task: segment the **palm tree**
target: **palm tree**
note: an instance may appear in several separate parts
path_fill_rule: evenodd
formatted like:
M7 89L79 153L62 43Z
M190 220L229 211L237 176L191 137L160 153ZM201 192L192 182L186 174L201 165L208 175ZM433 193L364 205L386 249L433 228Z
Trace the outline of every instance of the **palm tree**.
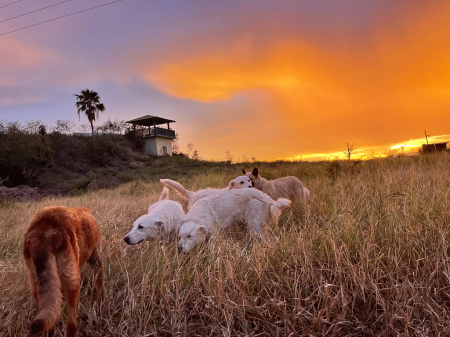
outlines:
M99 117L99 112L102 111L102 113L105 109L104 105L100 102L100 98L97 92L87 89L86 90L82 90L80 95L76 94L77 100L76 104L78 116L80 117L80 112L84 112L90 122L92 131L92 135L94 136L94 132L93 121Z

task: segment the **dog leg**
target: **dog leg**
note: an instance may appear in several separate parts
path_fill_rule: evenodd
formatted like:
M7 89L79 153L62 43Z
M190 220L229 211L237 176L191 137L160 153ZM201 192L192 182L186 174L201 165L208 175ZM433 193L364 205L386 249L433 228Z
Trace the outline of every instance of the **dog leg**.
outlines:
M68 266L70 270L62 276L63 291L68 303L68 316L66 330L66 337L75 337L77 332L77 309L78 301L80 290L81 282L80 273L78 269L78 265L74 263Z
M254 235L259 242L261 242L261 233L263 225L262 224L260 219L258 218L253 218L249 221L248 225L249 223L251 233L254 234Z
M39 306L39 302L37 294L37 288L36 281L37 277L35 272L34 269L35 268L33 263L28 259L26 259L25 262L27 267L28 279L28 280L30 291L37 304L38 308Z
M103 266L102 261L99 255L97 248L95 248L91 256L87 262L94 268L97 274L96 283L96 293L97 297L102 296L104 292L103 283Z

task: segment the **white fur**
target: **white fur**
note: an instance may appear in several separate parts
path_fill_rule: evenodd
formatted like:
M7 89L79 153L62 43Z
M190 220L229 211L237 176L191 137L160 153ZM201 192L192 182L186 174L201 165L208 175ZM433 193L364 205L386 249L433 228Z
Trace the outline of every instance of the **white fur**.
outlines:
M289 206L290 200L281 198L275 201L259 190L252 188L232 190L225 190L221 191L215 195L204 198L197 202L186 215L184 222L179 231L179 240L178 249L185 253L189 252L195 245L206 240L214 231L214 227L224 228L236 223L240 223L244 222L248 224L252 232L259 235L265 224L274 218L277 222L283 208Z
M169 237L171 232L177 231L180 227L182 225L185 214L181 204L177 202L168 199L169 195L169 190L165 186L159 201L149 207L147 214L140 217L133 223L133 228L126 236L124 240L127 244L134 245L145 240L167 240Z
M223 189L219 189L209 188L201 190L195 192L186 190L181 184L175 181L168 179L160 179L160 182L164 184L173 188L179 196L189 201L188 208L189 211L197 201L201 199L209 196L216 195L219 191L233 189L239 189L252 187L251 182L248 177L244 176L240 176L235 179L230 181L227 187Z
M251 179L254 188L258 189L267 194L274 199L282 197L299 200L301 202L306 202L310 197L310 191L300 182L298 178L293 176L289 176L269 181L261 176L259 174L257 167L255 167L252 172L248 172L243 169L241 170L247 177Z
M228 185L228 189L232 190L233 189L251 188L252 186L252 184L250 178L244 175L245 176L240 176L230 181Z

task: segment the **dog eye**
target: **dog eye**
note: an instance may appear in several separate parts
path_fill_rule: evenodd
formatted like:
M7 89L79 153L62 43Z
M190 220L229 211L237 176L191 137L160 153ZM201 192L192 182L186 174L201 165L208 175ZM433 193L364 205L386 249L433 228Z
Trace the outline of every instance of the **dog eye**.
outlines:
M138 229L143 229L144 228L141 224L140 226L139 224Z
M241 181L240 184L243 184L243 181Z

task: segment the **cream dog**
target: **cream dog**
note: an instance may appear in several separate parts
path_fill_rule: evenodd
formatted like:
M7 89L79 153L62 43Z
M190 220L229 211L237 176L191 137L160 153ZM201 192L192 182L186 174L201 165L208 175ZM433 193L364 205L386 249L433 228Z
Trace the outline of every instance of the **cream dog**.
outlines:
M274 219L277 221L282 211L282 209L290 205L291 201L287 199L281 198L275 201L264 193L256 189L250 188L245 189L231 190L224 190L219 192L215 195L207 197L197 201L186 215L184 222L179 231L179 239L178 249L180 252L187 253L196 245L204 241L213 234L215 228L224 228L237 223L247 223L253 233L260 234L265 224Z
M230 181L227 187L223 189L219 189L209 188L201 190L195 192L186 190L181 184L175 181L168 179L160 179L160 182L164 184L173 188L181 198L185 199L189 201L188 210L199 200L203 198L217 194L219 191L226 190L247 188L252 187L251 181L248 177L244 176L240 176L235 179Z
M134 245L146 240L168 240L171 233L177 231L182 224L185 213L180 203L168 199L169 195L169 189L165 186L158 202L150 206L147 214L140 217L134 222L132 230L125 236L124 240L127 244Z
M267 194L274 199L284 197L294 200L296 199L304 203L310 196L310 191L300 182L298 178L291 176L281 178L274 180L269 181L259 175L258 169L259 168L255 167L252 172L248 172L242 167L242 171L245 176L249 177L252 182L254 188L258 189Z

